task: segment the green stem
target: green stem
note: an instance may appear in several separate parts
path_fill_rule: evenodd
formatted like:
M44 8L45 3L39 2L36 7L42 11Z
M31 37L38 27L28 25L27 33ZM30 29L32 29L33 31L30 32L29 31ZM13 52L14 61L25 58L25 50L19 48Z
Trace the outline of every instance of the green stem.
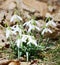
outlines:
M18 60L20 56L19 49L18 47L18 49Z
M29 54L30 53L26 52L27 63L29 60Z

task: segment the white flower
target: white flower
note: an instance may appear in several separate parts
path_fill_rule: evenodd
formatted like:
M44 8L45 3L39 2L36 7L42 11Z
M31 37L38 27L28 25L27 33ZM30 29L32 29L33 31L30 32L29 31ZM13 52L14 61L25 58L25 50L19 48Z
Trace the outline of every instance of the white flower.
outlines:
M28 35L22 35L22 42L26 42L26 41L28 37Z
M52 18L52 15L50 13L46 13L46 16L44 17L50 18L48 17Z
M21 29L19 29L19 35L22 36L22 34L23 30Z
M34 36L27 35L23 35L22 40L22 42L27 42L27 45L31 43L35 45L36 46L37 46L37 42L34 38ZM27 41L28 38L28 43Z
M35 27L39 32L40 30L40 28L36 26Z
M31 43L35 45L36 47L37 45L37 41L31 37L30 36L29 41L27 44L30 44Z
M20 39L19 37L16 41L18 49L20 47L21 47L23 42L26 42L27 38L27 35L22 35Z
M52 20L50 22L49 20L46 24L46 26L56 27L56 23Z
M31 20L24 23L23 26L27 25L28 27L29 24L34 25L40 24L38 23L39 22L32 19Z
M40 28L34 25L29 25L28 33L29 32L32 30L38 29L36 30L40 31Z
M29 25L28 33L29 31L30 33L30 31L35 29L35 26L33 25Z
M26 42L26 41L28 37L27 36L29 35L22 35L22 37L17 39L16 41L18 49L20 47L21 47L23 42L27 43Z
M30 25L30 22L26 22L22 25L25 26L26 24L26 26Z
M17 33L18 31L20 36L22 33L22 29L17 25L15 25L11 27L12 31L12 33L16 35Z
M43 29L42 34L43 36L43 34L48 32L51 33L53 32L48 28L44 28L46 29Z
M29 27L28 32L30 32L32 30L38 29L36 30L40 31L40 29L37 25L39 24L38 21L36 21L32 19L32 20L29 21L23 24L24 27L25 25Z
M20 48L20 47L22 44L22 40L21 39L17 39L16 42L18 48Z
M14 31L19 31L19 26L17 25L15 25L10 28Z
M27 45L31 43L35 45L36 46L37 46L37 42L34 38L34 36L28 36L28 40Z
M18 49L21 45L22 46L23 41L24 42L28 44L26 45L30 44L30 43L35 45L36 46L37 46L37 42L34 38L33 36L27 35L22 35L22 37L17 39L16 41ZM28 42L27 40L28 38Z
M13 15L11 18L10 22L17 21L18 20L22 20L22 18L21 17L17 15Z
M8 26L6 29L6 38L8 38L9 37L11 33L11 30Z

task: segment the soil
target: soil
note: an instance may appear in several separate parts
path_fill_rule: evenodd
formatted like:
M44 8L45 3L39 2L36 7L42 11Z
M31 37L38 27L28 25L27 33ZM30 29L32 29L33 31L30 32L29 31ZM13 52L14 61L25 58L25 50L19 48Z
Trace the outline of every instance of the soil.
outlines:
M10 42L7 42L5 35L5 33L3 32L5 28L5 23L6 23L10 26L15 24L11 23L10 24L10 20L13 14L15 14L15 13L21 16L22 17L24 22L25 22L29 19L27 18L31 19L32 16L35 16L36 20L42 21L41 20L43 21L42 25L44 23L44 19L47 12L48 12L52 15L54 20L57 24L56 31L51 35L49 36L53 36L51 37L55 38L59 36L60 36L60 0L0 0L0 46L1 48L6 47L4 46ZM5 62L2 61L0 62L0 65L5 65L3 64L1 64L1 63L5 63L6 62L6 60L4 60ZM21 63L21 65L27 65L27 63ZM14 65L20 65L18 64L13 64ZM11 62L9 61L7 62L7 63ZM11 64L9 64L7 65L13 65ZM45 65L43 64L42 64L40 65ZM6 65L8 64L6 64L5 64Z

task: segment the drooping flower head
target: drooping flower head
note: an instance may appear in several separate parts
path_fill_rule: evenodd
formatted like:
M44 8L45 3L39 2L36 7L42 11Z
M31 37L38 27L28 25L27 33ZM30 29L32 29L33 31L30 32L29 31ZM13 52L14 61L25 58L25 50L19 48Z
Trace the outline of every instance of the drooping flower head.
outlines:
M8 38L10 36L11 32L11 28L9 27L7 27L6 30L6 38Z
M48 26L55 27L57 26L55 22L52 20L51 20L46 23L47 28Z
M22 21L22 18L19 16L15 14L15 15L12 16L10 22Z
M49 28L45 28L44 30L43 28L42 35L44 35L44 33L48 33L46 32L52 33L52 32Z
M20 47L23 43L23 42L27 44L27 45L32 44L36 46L37 46L37 42L34 37L35 36L25 35L23 34L21 38L19 38L16 40L17 46L18 47ZM27 40L28 40L28 41L27 42Z
M12 33L16 35L18 31L19 35L23 34L22 33L22 30L19 25L15 25L11 27L12 31Z
M28 27L28 32L32 32L30 31L33 30L38 29L36 30L40 31L40 28L36 25L39 24L38 21L36 21L32 19L29 21L24 23L23 26L28 26L29 28Z

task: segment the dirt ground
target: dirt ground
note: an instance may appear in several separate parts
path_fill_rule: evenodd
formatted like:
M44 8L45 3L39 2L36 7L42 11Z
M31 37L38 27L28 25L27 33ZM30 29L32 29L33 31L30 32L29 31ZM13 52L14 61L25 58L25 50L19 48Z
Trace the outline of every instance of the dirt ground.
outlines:
M4 26L5 28L4 24L6 23L10 26L14 24L9 22L11 21L10 20L13 14L15 14L15 13L19 15L23 18L24 22L26 22L28 18L31 18L32 16L32 15L36 17L37 20L43 19L42 20L44 19L47 12L48 12L52 15L54 20L57 24L57 28L58 30L54 33L52 33L56 35L54 35L56 37L60 35L60 0L0 0L0 48L4 47L6 43L7 45L9 42L8 43L5 37L5 35L3 31L4 31ZM29 65L26 63L21 63L21 65ZM44 65L46 64L42 64L40 65ZM52 34L51 37L52 36L53 36Z

